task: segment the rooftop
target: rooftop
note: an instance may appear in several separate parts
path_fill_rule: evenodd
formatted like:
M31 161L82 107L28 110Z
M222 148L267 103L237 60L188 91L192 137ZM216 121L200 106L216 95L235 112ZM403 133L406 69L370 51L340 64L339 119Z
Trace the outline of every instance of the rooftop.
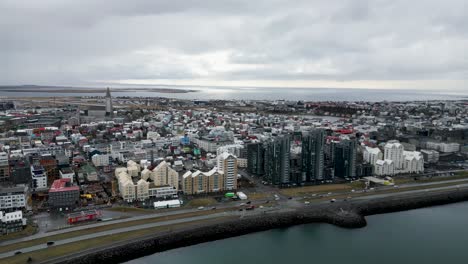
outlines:
M64 179L59 179L54 181L49 191L49 193L51 192L55 192L74 191L79 191L79 187L77 186L73 186L70 179L68 178L62 178Z

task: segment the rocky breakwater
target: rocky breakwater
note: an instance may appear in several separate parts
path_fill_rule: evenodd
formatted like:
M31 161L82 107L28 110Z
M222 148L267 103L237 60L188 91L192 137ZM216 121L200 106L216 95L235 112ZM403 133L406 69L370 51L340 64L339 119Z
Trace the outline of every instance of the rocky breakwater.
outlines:
M454 190L413 194L368 200L358 200L351 202L339 202L332 204L324 204L311 207L304 207L291 212L275 213L270 213L233 220L225 220L216 224L202 225L188 229L175 231L170 233L150 235L135 241L128 242L124 245L114 246L88 253L84 256L79 256L53 262L56 263L118 263L163 251L241 235L278 228L284 228L296 225L312 223L327 223L347 228L357 228L367 225L364 216L369 215L401 211L468 200L468 189L464 190Z

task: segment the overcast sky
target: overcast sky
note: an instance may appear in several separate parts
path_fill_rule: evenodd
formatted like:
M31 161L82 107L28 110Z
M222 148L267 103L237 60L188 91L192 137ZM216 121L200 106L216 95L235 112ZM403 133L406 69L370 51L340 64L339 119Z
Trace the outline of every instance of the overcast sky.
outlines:
M95 85L107 83L199 85L308 87L400 88L435 89L451 91L468 89L468 4L466 0L326 0L322 1L264 0L140 0L0 0L0 84Z

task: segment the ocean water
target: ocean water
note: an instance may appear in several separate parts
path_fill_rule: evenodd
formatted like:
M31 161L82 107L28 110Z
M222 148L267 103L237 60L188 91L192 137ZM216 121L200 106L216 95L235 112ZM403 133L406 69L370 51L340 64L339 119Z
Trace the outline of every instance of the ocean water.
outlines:
M127 262L127 264L150 264L154 263L163 264L189 263L194 264L257 264L261 263L276 264L308 263L331 264L357 263L364 264L380 264L413 263L435 264L468 263L468 252L467 248L468 236L468 202L441 206L367 217L368 225L361 229L345 229L326 224L312 224L263 232L171 250Z
M393 90L369 89L303 88L229 88L221 87L217 88L213 87L206 88L200 87L179 87L185 89L197 90L196 92L186 93L162 93L146 91L127 91L121 88L111 88L113 96L161 97L184 99L190 99L213 100L217 99L232 100L290 100L295 101L299 100L314 101L385 101L412 101L419 100L423 101L428 100L456 100L462 98L468 99L468 91L464 92L432 91L410 90ZM100 94L86 93L41 93L40 91L34 92L6 92L0 90L0 96L21 96L44 97L77 96L97 96Z

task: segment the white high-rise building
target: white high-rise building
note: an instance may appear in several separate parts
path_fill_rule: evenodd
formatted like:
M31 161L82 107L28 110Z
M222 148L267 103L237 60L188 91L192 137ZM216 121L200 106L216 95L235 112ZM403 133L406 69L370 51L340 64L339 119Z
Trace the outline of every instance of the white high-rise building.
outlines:
M382 176L395 175L395 173L394 162L391 160L377 160L375 164L374 163L375 169L375 174L378 176Z
M217 158L218 170L225 174L225 184L224 188L227 190L232 190L237 189L237 160L236 156L233 155L228 153L229 152L225 152L220 155Z
M396 171L397 170L402 170L403 168L403 162L404 158L403 156L404 148L402 144L395 140L392 140L387 143L384 148L384 159L392 160L394 162Z
M404 151L404 165L403 172L406 173L420 173L424 172L424 161L423 156L421 152L415 151Z
M365 147L363 155L364 161L365 161L370 164L374 165L378 160L382 160L383 156L383 155L382 151L378 148Z

